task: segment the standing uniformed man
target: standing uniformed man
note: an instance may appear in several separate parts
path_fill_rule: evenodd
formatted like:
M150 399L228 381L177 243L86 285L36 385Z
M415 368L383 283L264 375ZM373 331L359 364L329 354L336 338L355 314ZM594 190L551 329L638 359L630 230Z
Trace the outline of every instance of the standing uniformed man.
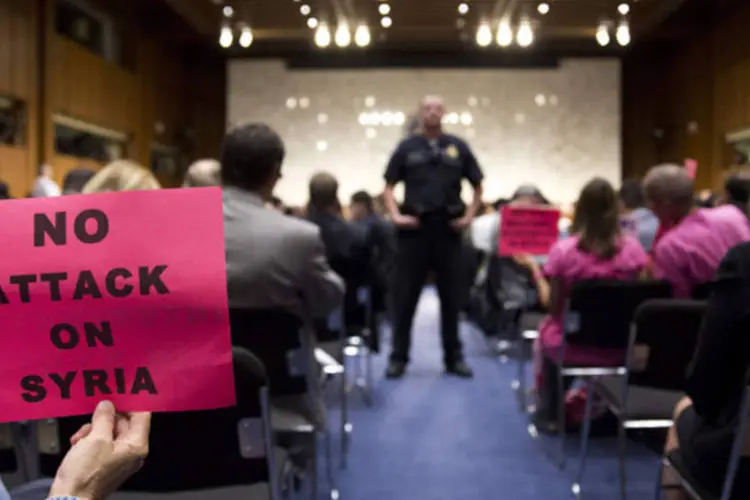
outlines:
M446 372L470 379L474 375L464 360L458 333L459 305L461 285L461 233L472 221L481 203L483 175L472 152L466 143L457 137L443 132L441 124L445 107L439 97L429 96L422 99L419 116L421 123L418 133L402 140L390 160L385 173L386 187L384 193L384 201L398 232L398 245L393 286L393 348L386 374L387 378L399 378L404 375L408 361L413 317L423 287L431 270L434 274L441 305L441 332ZM460 195L462 178L468 179L474 187L473 201L468 208L462 201ZM393 191L395 185L403 180L405 187L405 200L401 210L396 203Z

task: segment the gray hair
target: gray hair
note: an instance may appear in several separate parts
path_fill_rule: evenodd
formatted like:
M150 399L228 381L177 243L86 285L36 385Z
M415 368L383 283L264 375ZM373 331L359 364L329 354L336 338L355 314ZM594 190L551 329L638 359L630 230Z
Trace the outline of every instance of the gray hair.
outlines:
M687 207L693 205L694 187L693 179L689 175L686 169L682 166L674 164L663 164L652 167L644 178L643 184L645 193L647 198L658 203L664 203L675 206Z
M184 180L183 187L208 187L219 186L221 183L221 167L218 161L211 159L202 159L195 162L189 167Z

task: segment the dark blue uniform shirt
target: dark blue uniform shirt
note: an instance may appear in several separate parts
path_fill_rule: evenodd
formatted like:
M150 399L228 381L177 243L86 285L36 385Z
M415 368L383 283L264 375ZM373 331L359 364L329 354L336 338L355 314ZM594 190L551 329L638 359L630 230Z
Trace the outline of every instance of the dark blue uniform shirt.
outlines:
M422 135L414 135L403 140L396 149L389 162L384 176L387 183L391 186L403 180L405 187L404 209L407 214L422 215L444 210L452 216L460 216L464 208L460 195L462 178L466 178L476 187L481 183L483 175L475 157L467 144L457 137L449 134L444 134L434 140L429 140Z

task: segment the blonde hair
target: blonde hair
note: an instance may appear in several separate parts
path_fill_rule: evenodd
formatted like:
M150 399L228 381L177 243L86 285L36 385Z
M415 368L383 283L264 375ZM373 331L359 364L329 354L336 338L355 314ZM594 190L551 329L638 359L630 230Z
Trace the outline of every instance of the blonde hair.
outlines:
M118 160L109 164L95 175L83 188L82 193L86 194L91 193L117 191L152 190L160 189L160 184L150 171L134 162L127 160Z

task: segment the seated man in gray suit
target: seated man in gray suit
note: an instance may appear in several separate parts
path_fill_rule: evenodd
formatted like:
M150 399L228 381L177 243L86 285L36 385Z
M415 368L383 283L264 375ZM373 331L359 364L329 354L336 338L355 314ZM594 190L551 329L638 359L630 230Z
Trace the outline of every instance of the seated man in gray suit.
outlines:
M344 284L341 278L329 267L318 227L307 221L265 208L265 202L271 200L274 187L281 176L281 167L285 153L282 139L268 126L260 124L249 124L229 131L224 140L221 153L221 174L223 183L224 215L229 306L256 309L284 309L296 315L307 324L313 318L325 317L341 305L344 293Z
M221 151L221 175L223 186L223 206L229 307L233 308L286 310L299 318L312 334L308 337L310 368L313 374L316 366L313 350L312 324L313 318L325 317L342 305L344 294L344 282L329 266L318 227L306 220L287 216L264 205L272 199L272 192L281 175L281 167L285 154L283 142L276 132L264 124L248 124L230 130L225 136ZM273 398L274 412L294 413L322 426L325 416L321 400L311 385L313 400L317 400L317 408L308 407L307 399Z

